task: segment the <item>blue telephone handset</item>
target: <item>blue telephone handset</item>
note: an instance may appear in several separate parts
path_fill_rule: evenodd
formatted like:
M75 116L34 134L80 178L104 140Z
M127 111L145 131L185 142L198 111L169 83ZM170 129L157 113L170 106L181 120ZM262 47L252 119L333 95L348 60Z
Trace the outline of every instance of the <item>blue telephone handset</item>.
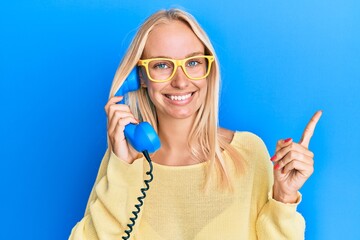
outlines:
M151 154L160 148L160 140L157 134L151 125L147 122L142 122L138 124L133 124L131 123L125 126L124 134L127 140L136 151L140 152L147 151ZM135 91L140 88L140 79L139 79L137 67L135 67L130 73L120 88L114 96L123 96L129 92ZM124 99L118 103L124 104L125 100Z

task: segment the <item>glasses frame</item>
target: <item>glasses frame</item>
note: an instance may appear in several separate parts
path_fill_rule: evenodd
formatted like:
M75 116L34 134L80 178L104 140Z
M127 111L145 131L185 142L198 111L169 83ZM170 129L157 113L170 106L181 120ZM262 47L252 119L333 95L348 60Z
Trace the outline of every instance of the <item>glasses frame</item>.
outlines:
M184 59L180 59L160 58L155 58L143 59L139 60L137 65L140 66L144 66L148 77L151 81L160 83L161 82L166 82L172 79L177 71L178 67L181 67L183 71L188 78L192 80L198 80L206 78L209 75L211 68L213 61L214 63L215 57L211 55L198 55L196 56L192 56ZM148 65L150 61L154 61L152 60L160 60L169 61L173 63L174 65L174 69L172 73L167 79L161 80L154 79L150 76L149 69ZM205 75L205 76L194 78L188 75L186 69L185 63L189 60L199 58L199 57L203 57L207 59L208 61L207 71Z

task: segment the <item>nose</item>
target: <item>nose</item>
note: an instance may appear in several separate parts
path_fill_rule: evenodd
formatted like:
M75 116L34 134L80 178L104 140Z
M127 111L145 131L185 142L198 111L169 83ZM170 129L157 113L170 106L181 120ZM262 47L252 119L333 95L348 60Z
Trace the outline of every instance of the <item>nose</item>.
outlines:
M189 85L190 81L185 74L181 66L177 67L175 74L171 81L171 86L175 88L181 89L185 89Z

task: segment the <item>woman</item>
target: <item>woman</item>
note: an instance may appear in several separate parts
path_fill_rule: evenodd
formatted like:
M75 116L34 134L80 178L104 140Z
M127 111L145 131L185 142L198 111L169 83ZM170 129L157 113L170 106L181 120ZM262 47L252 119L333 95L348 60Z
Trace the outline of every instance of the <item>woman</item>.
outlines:
M108 119L108 138L109 148L102 161L96 181L90 197L84 218L74 228L69 239L127 239L125 233L134 211L146 179L147 164L143 157L129 145L124 135L124 127L129 124L136 124L140 121L148 121L156 130L161 141L161 148L152 155L154 178L131 234L131 239L177 239L181 240L196 239L304 239L305 219L295 210L302 197L298 191L313 172L313 153L307 148L316 124L322 112L316 113L305 130L301 143L294 143L291 138L278 141L275 154L271 159L262 140L254 134L247 132L234 132L218 127L219 66L215 52L206 34L191 15L181 10L173 9L168 11L159 11L146 20L139 30L115 75L108 102L105 107ZM118 104L124 96L114 96L129 73L137 64L141 87L136 93L129 93L128 105Z

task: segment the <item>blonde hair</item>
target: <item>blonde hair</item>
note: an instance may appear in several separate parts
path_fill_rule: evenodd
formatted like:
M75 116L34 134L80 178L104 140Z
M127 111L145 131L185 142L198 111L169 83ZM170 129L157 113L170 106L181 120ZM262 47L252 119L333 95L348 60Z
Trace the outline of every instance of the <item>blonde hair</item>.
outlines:
M205 54L213 55L215 58L211 71L207 79L207 94L205 102L199 109L189 136L189 148L193 157L199 162L208 161L206 172L206 179L204 187L206 188L213 175L215 169L219 188L232 190L232 185L224 159L222 155L224 149L233 161L237 173L241 173L244 168L244 164L239 153L230 145L224 136L218 133L218 107L219 97L220 71L215 51L207 35L191 14L179 9L171 9L169 10L161 10L150 16L141 26L129 47L128 50L118 68L114 77L110 93L111 98L121 86L125 79L141 57L149 34L154 27L160 24L176 20L181 21L188 25L205 47ZM131 110L135 117L143 121L147 121L158 131L156 110L147 93L146 88L141 88L137 91L129 93L128 102Z

